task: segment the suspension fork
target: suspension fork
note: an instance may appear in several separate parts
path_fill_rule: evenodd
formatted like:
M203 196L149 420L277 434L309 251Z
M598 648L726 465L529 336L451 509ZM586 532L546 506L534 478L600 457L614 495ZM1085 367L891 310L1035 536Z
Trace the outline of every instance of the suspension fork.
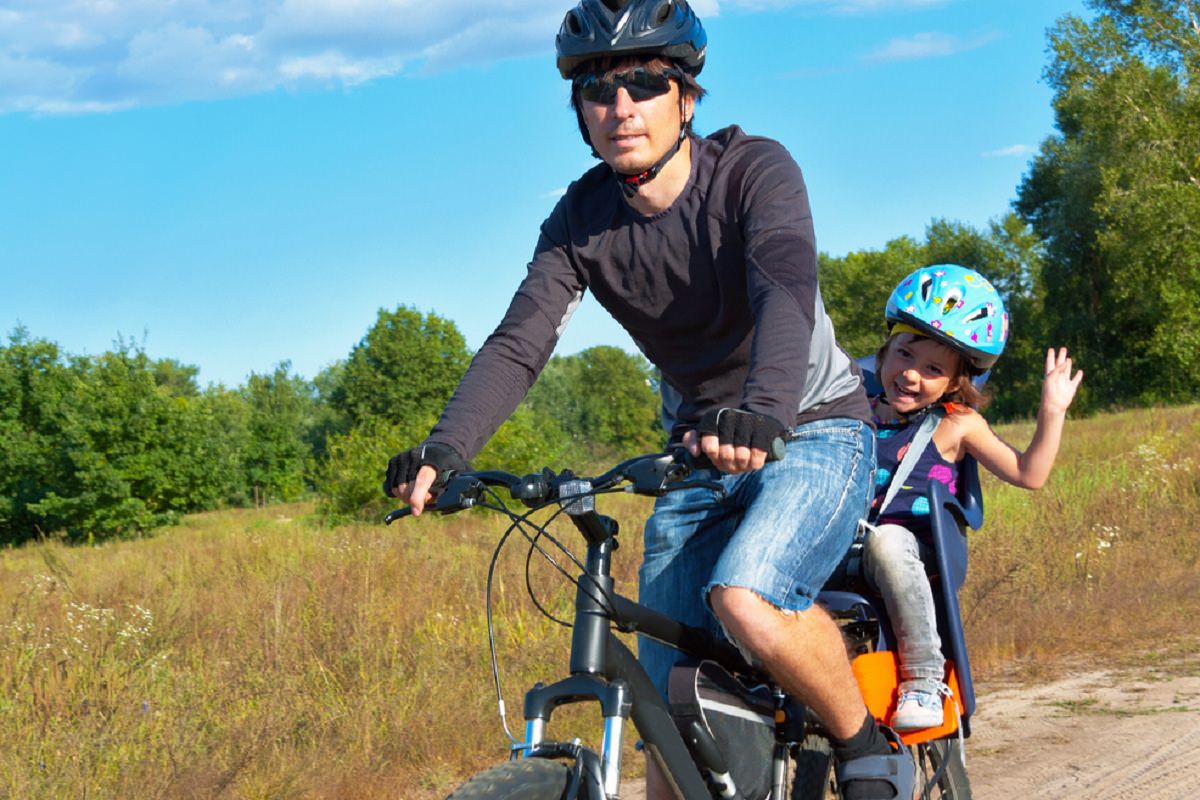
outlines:
M578 747L577 741L571 745L547 743L545 739L546 724L556 708L562 705L590 700L599 702L604 720L604 731L599 761L599 779L606 796L617 796L619 789L624 726L630 715L633 700L629 685L619 678L608 682L591 676L573 676L548 686L538 684L525 695L526 741L522 748L524 757L554 755L565 755L557 751L563 747Z
M604 731L599 761L600 781L606 796L618 795L625 722L629 719L633 700L628 684L619 678L609 681L606 656L612 615L613 580L610 573L612 553L616 548L617 522L611 518L596 513L593 506L573 503L567 506L568 515L587 540L586 568L577 583L570 661L571 677L547 686L539 684L527 693L525 703L526 734L525 755L539 755L539 747L544 751L546 726L554 710L561 705L589 700L600 703L604 723ZM576 759L583 771L595 772L595 766Z

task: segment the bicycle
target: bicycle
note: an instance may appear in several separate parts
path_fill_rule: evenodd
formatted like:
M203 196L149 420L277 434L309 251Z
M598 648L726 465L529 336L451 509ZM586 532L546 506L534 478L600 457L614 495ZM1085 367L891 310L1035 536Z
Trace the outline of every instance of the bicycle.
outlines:
M705 478L685 449L634 457L593 478L580 477L568 470L519 476L498 470L450 474L432 509L443 515L481 506L507 514L512 522L496 552L516 529L539 551L542 539L562 548L545 527L564 512L587 543L586 557L578 577L568 676L550 685L537 684L524 696L525 740L512 742L509 761L475 776L454 791L447 800L617 800L619 793L625 724L632 720L645 748L684 799L819 800L836 788L828 737L817 718L748 663L733 645L697 628L689 627L615 593L610 569L619 531L617 521L596 511L595 497L620 490L650 497L697 486L719 492L721 485ZM710 675L733 677L723 685L745 704L737 717L758 720L751 766L767 776L766 785L740 788L734 774L745 756L731 757L730 746L744 747L745 741L719 743L708 726L674 716L629 649L611 629L652 637L709 666ZM915 745L922 797L970 800L959 741L942 739ZM824 598L835 603L831 610L848 631L852 648L869 650L885 640L886 625L867 596L844 593ZM598 703L603 719L603 735L598 753L578 741L547 741L546 726L557 707L582 702ZM530 510L519 513L508 509L497 491L501 487ZM531 519L538 511L556 506L560 509L541 524ZM408 514L407 508L391 512L385 519L388 524ZM796 761L796 778L789 795L789 761ZM488 616L489 639L492 625L489 599ZM497 662L492 641L493 671Z

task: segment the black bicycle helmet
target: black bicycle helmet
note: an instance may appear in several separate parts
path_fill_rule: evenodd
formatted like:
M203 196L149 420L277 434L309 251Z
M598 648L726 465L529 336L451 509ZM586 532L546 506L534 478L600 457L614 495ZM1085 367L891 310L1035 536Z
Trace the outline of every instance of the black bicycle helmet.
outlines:
M596 58L647 54L668 57L680 68L693 76L699 75L704 63L707 37L700 22L685 0L580 0L577 6L568 12L556 37L557 68L564 79L571 79L580 64Z

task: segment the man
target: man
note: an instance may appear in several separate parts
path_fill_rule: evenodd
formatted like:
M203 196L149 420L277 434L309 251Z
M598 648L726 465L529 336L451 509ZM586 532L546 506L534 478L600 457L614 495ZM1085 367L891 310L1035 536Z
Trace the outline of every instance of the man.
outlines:
M572 102L584 138L603 162L574 182L542 227L535 254L501 324L483 345L425 444L392 458L384 488L422 511L441 471L462 468L525 396L586 289L618 320L662 373L664 422L673 439L711 458L727 491L724 501L705 490L678 491L661 499L646 527L640 601L689 624L723 629L749 656L764 665L779 683L814 709L834 736L847 799L890 798L911 795L912 768L905 751L896 751L865 709L849 666L838 628L812 600L847 549L868 502L875 457L870 415L857 370L837 345L818 290L815 240L802 173L780 144L729 127L701 140L690 132L707 45L703 27L684 0L583 0L566 16L556 41L558 69L572 84ZM661 692L677 652L643 639L638 654ZM651 797L662 793L651 777Z

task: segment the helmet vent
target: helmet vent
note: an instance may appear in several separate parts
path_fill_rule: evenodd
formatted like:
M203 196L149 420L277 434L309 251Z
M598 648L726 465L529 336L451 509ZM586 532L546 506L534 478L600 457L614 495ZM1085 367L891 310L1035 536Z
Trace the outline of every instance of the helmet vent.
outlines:
M583 26L576 11L573 8L567 15L565 21L565 26L570 36L581 36L583 33Z
M660 4L656 10L654 17L654 26L662 26L668 19L671 13L673 4L672 0L667 0L669 1Z
M921 275L919 281L920 279L919 291L922 302L928 303L930 297L932 288L932 279L927 275Z
M941 313L944 315L949 313L955 309L961 301L962 295L961 291L956 289L946 293L946 297L942 298L941 309Z
M988 307L984 306L976 309L964 317L963 321L966 323L972 323L986 318L990 316Z

